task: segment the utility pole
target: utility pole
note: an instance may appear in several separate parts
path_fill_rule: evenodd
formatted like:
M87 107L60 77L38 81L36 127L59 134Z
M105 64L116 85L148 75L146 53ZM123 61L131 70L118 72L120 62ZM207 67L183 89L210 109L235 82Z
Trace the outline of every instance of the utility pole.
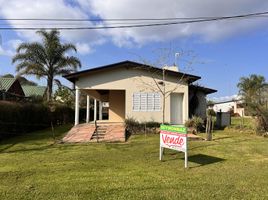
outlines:
M164 125L165 121L165 99L166 95L165 86L165 68L162 68L162 71L163 75L162 73L163 78L162 76L163 82L163 106L162 110L163 108L163 112L162 116L163 116L162 122Z

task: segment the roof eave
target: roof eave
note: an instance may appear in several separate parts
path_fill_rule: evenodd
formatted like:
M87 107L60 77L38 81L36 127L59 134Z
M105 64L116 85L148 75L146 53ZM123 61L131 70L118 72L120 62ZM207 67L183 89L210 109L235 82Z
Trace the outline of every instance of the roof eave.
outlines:
M63 77L70 81L74 83L79 77L88 73L99 71L111 68L112 67L120 67L124 64L134 65L138 65L142 67L149 67L157 69L155 70L160 70L162 69L158 68L148 65L127 60L121 62L115 63L108 65L103 66L85 70L78 72L73 73L65 75L63 75ZM175 76L179 76L184 77L184 75L186 80L187 78L187 83L189 84L194 82L197 80L201 79L201 77L185 73L172 71L168 70L167 73Z

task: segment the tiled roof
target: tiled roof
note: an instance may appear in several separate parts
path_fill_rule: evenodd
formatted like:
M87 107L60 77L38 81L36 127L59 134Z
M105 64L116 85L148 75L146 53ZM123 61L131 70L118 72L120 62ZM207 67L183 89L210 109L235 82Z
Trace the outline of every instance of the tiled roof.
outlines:
M46 92L46 87L44 86L34 86L22 85L22 88L26 97L35 96L44 96L45 90Z
M16 78L8 78L0 77L0 90L3 90L8 91L9 89L16 80Z

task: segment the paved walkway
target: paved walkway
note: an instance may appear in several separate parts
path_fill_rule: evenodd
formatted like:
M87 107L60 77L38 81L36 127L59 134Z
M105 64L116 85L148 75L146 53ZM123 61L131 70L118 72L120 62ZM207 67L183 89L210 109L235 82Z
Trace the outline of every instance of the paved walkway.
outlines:
M95 125L91 124L86 124L80 124L73 127L65 136L62 140L63 142L68 143L77 143L88 142L90 141L95 129Z
M97 142L97 140L92 137L94 133L95 129L95 124L93 123L83 123L85 124L80 124L73 127L66 135L62 140L63 142L68 143L76 143L93 142ZM105 129L104 138L98 140L98 141L111 142L116 142L120 141L121 142L125 142L125 127L124 123L103 122L97 122L97 125L99 129L100 127Z

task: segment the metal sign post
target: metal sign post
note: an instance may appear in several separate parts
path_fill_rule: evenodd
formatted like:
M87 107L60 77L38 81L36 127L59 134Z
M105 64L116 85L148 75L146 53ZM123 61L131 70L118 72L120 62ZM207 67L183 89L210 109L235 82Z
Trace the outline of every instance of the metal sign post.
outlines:
M187 145L187 128L183 126L175 126L165 125L161 125L160 128L160 161L161 159L162 161L164 148L166 148L178 151L184 152L185 156L185 168L189 167L188 166L188 162Z

